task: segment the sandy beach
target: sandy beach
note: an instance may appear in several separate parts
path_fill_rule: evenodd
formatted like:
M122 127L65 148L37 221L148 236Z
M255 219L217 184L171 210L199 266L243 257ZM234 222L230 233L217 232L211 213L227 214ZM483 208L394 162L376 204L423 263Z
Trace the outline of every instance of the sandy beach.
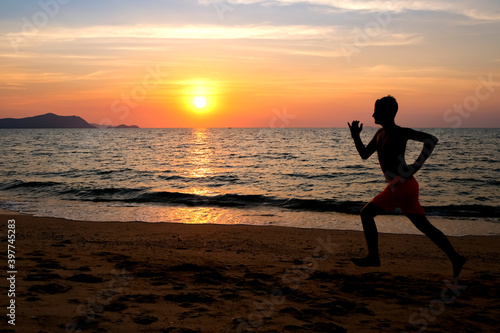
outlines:
M429 332L497 332L500 325L499 288L500 266L500 236L477 236L449 237L455 248L468 259L458 283L453 283L451 263L425 236L380 234L382 266L378 268L359 268L350 263L350 258L365 255L365 242L362 232L306 229L265 226L196 225L167 223L82 222L51 218L39 218L2 211L0 221L2 252L6 253L8 220L15 219L15 297L8 297L7 291L12 280L2 279L2 332L378 332L424 331ZM5 324L9 319L7 305L15 299L15 326ZM8 275L4 257L4 276Z

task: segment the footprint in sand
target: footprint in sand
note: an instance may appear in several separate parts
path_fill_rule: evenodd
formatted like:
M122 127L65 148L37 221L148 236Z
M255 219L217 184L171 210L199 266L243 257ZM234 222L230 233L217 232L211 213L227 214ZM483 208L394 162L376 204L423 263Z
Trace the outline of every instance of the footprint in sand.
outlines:
M36 293L47 294L53 294L64 293L71 289L71 287L70 286L66 286L54 283L50 283L52 284L38 285L34 285L28 288L28 291Z
M77 274L67 278L66 280L74 282L93 283L99 283L103 282L103 279L99 277L94 276L89 274L81 273L82 274Z
M143 314L139 314L137 315L131 315L131 319L136 323L142 325L148 325L157 321L159 319L155 316Z

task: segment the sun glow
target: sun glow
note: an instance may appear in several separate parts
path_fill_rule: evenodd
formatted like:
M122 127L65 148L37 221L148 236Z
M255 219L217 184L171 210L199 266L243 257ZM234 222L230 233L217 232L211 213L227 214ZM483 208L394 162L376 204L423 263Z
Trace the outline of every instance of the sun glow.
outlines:
M199 109L201 109L205 107L207 103L207 102L205 98L206 97L198 96L193 100L194 105Z
M206 79L195 79L191 80L180 81L183 86L184 84L185 97L184 101L185 101L186 110L193 112L198 118L202 116L204 120L206 116L213 115L219 105L218 97L221 93L220 88L217 83Z

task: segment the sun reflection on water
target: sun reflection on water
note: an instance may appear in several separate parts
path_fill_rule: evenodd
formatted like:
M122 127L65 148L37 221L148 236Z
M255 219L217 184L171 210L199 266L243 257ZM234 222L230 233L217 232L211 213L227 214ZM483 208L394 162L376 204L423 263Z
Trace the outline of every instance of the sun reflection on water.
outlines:
M189 176L193 178L200 178L212 173L213 172L210 166L211 161L210 156L211 154L208 147L207 143L208 137L206 129L193 129L193 140L190 146L188 154L188 165L192 166L189 171Z
M188 158L187 163L188 169L186 172L186 176L190 178L201 178L208 177L214 173L214 171L211 166L212 164L211 153L208 143L209 137L207 129L202 128L198 129L193 129L192 136L193 138L189 148L187 156ZM214 192L204 187L194 187L186 190L186 193L194 194L198 196L196 200L198 205L203 202L203 196L212 195Z

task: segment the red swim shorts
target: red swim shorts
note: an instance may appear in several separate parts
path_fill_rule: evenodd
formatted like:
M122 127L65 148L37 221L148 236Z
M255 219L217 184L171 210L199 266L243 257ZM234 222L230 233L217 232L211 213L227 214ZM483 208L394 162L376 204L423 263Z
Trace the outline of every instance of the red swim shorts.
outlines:
M391 211L396 208L400 208L404 215L411 214L425 215L424 211L419 202L419 186L414 177L407 179L400 177L396 177L388 184L385 190L372 199L372 202L386 211Z

